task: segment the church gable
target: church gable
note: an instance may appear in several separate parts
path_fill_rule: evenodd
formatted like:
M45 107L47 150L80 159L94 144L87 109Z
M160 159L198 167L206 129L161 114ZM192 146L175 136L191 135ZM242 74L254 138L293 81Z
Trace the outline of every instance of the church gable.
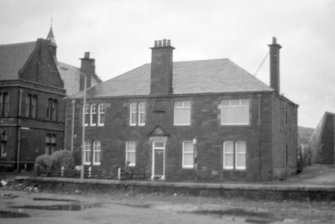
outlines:
M20 79L35 82L46 85L60 88L64 88L64 84L60 76L60 74L56 65L56 59L53 55L50 46L50 41L48 40L38 39L36 47L23 67L20 72Z

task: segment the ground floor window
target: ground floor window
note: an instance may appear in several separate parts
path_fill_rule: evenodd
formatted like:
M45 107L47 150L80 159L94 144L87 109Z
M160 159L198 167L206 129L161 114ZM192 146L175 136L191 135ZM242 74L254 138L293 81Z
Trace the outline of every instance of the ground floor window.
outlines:
M84 164L86 165L90 165L91 163L91 145L90 141L85 141L84 144Z
M246 142L244 141L225 141L223 144L223 169L228 170L245 170L246 168Z
M93 162L93 165L100 165L101 163L101 142L98 140L90 141L92 140L88 140L84 142L84 165L91 165Z
M194 168L194 145L192 141L185 141L183 142L182 163L182 168Z
M100 141L94 141L93 144L93 165L100 165L101 163L101 145Z
M56 134L46 134L45 145L45 154L48 155L52 154L55 150L56 151L57 142L56 139Z
M136 142L134 141L127 141L126 144L126 151L125 156L126 154L126 161L125 159L127 166L135 166L136 164Z
M6 131L3 131L0 138L0 147L1 153L0 151L1 155L0 156L2 157L6 157L7 155L6 150L7 136Z

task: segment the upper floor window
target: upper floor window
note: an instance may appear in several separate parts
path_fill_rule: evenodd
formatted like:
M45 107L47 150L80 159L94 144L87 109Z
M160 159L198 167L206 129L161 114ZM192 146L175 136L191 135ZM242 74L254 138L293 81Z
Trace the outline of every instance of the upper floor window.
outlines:
M97 117L96 104L91 104L90 107L90 126L96 126Z
M126 161L125 159L127 166L135 166L136 164L136 142L134 141L127 141L126 144L126 151L125 156L126 154Z
M193 168L194 166L194 145L192 141L184 141L183 144L182 162L182 168Z
M34 95L28 94L25 99L25 117L36 118L37 116L37 108L38 100L36 95Z
M105 108L104 104L86 104L84 112L85 120L85 126L104 126L105 118Z
M223 169L232 170L245 170L246 168L246 142L244 141L235 141L237 142L231 141L227 141L223 143Z
M145 126L146 112L146 107L144 102L138 102L140 103L135 102L133 103L131 103L129 108L130 112L130 116L129 121L130 126Z
M179 101L174 103L174 125L190 125L191 123L191 101Z
M221 112L221 125L247 125L250 123L249 119L250 115L249 108L249 100L239 99L237 100L224 100L222 101L220 106Z
M105 118L105 109L104 104L99 104L98 107L98 126L104 126Z
M9 114L9 96L7 92L0 92L0 116L8 116Z
M58 103L57 99L55 99L49 98L48 100L47 117L48 120L57 121L58 113Z

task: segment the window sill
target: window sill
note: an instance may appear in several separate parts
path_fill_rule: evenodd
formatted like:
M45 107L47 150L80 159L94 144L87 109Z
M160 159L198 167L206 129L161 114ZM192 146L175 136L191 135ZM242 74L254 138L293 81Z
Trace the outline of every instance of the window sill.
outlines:
M183 166L182 169L189 170L195 169L194 168L194 166L190 167Z
M100 166L102 164L100 163L93 163L93 166Z

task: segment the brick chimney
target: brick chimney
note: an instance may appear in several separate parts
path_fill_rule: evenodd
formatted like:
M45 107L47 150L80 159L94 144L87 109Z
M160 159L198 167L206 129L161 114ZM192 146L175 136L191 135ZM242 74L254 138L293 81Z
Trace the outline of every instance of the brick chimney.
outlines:
M172 94L173 90L172 91L173 71L173 53L174 47L171 46L170 40L163 39L161 40L155 41L154 46L152 49L151 73L151 85L150 94L155 95L165 95Z
M272 44L269 45L270 49L270 87L271 87L278 93L280 93L280 54L281 45L277 44L277 41L275 37L273 37L272 40Z
M80 58L81 62L81 66L80 71L85 74L87 79L87 83L86 87L88 88L91 87L91 77L95 75L95 59L91 58L90 57L90 52L85 52L84 54L84 58ZM84 76L81 76L80 79L80 91L84 89Z

